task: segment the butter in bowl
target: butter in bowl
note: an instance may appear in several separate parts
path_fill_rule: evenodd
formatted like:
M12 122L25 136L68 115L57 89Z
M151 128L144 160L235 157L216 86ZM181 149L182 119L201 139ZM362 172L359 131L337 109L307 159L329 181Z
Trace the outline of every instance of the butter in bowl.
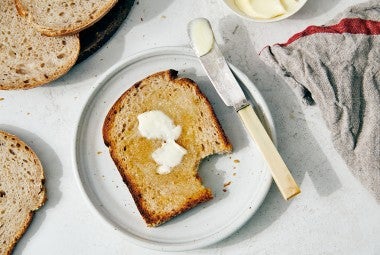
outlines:
M300 10L305 4L308 0L224 0L224 2L234 13L243 18L251 20L257 22L272 22L282 20L287 18L291 16Z

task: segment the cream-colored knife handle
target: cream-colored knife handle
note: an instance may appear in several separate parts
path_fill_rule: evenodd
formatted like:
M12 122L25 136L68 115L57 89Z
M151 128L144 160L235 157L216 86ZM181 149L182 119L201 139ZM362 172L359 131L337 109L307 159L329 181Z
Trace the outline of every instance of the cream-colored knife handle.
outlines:
M295 196L301 192L298 186L295 181L284 162L276 148L256 114L253 109L251 105L250 105L238 111L238 113L248 132L255 142L260 150L268 165L271 172L272 176L280 191L284 198L287 200Z

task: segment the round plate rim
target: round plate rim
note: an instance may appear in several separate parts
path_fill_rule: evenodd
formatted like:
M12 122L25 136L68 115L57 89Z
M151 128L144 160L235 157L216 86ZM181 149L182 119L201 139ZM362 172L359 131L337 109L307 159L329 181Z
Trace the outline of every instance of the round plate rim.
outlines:
M90 197L81 176L77 156L79 136L83 124L83 120L87 113L88 107L101 89L111 78L126 67L140 61L147 57L151 57L170 54L178 54L185 55L189 57L197 58L190 47L177 47L169 46L167 47L159 47L142 51L127 58L121 60L112 66L102 75L98 79L95 84L95 88L90 94L81 108L81 112L75 129L73 146L72 151L72 162L74 166L74 173L76 181L84 199L91 209L91 211L101 219L104 223L120 233L127 239L136 245L146 248L162 251L187 251L202 248L208 246L224 239L238 230L251 218L261 205L269 191L272 181L269 170L265 176L262 191L262 195L259 200L255 201L255 205L238 224L231 224L224 228L225 231L222 233L218 232L212 236L196 242L187 242L182 244L174 243L164 243L152 241L138 237L133 234L119 228L117 224L100 212ZM265 115L266 120L269 125L273 142L277 146L277 138L273 119L268 107L265 102L261 94L247 76L235 66L229 63L230 68L244 84L253 98L261 98L264 103L260 106L265 112L269 113L269 116Z

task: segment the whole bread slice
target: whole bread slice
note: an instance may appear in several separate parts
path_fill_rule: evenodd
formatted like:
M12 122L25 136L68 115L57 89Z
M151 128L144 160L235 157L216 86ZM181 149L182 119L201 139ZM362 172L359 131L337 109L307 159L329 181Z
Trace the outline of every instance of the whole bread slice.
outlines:
M58 36L75 34L90 26L103 17L117 2L117 0L105 0L101 1L97 0L43 0L45 1L37 0L14 0L17 6L18 11L21 16L27 16L30 22L32 22L39 31L45 35L50 36Z
M18 15L14 2L14 0L2 0L0 6L0 25L1 29L0 36L0 90L21 89L26 89L35 87L46 83L56 79L67 72L75 63L79 53L80 44L78 36L70 36L58 38L47 37L42 35L37 31L23 18Z
M124 181L127 185L140 212L148 226L157 226L169 220L175 216L201 203L212 199L211 190L203 186L197 172L200 160L212 154L230 152L232 148L225 135L217 119L209 102L199 89L195 82L189 79L177 77L177 70L166 70L152 75L135 84L122 95L112 107L106 117L103 127L103 135L104 141ZM182 133L176 142L187 150L180 164L174 167L169 174L160 175L156 172L158 165L152 158L152 152L161 146L162 141L145 138L139 134L137 116L142 113L154 110L160 110L173 120L174 124L182 126Z
M44 204L46 197L44 182L44 173L40 162L36 155L28 145L15 136L0 130L0 254L11 254L15 245L24 233L31 222L34 212Z

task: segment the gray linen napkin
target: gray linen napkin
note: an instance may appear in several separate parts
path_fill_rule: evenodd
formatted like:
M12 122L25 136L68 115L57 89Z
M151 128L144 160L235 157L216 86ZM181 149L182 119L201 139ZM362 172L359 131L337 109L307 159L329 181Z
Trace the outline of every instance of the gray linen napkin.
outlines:
M316 103L320 108L328 127L331 132L334 145L356 177L374 194L378 202L380 202L380 1L371 1L366 3L357 5L348 9L324 26L311 26L290 38L287 43L264 47L260 54L261 59L283 76L287 83L301 93L303 101L308 104Z

